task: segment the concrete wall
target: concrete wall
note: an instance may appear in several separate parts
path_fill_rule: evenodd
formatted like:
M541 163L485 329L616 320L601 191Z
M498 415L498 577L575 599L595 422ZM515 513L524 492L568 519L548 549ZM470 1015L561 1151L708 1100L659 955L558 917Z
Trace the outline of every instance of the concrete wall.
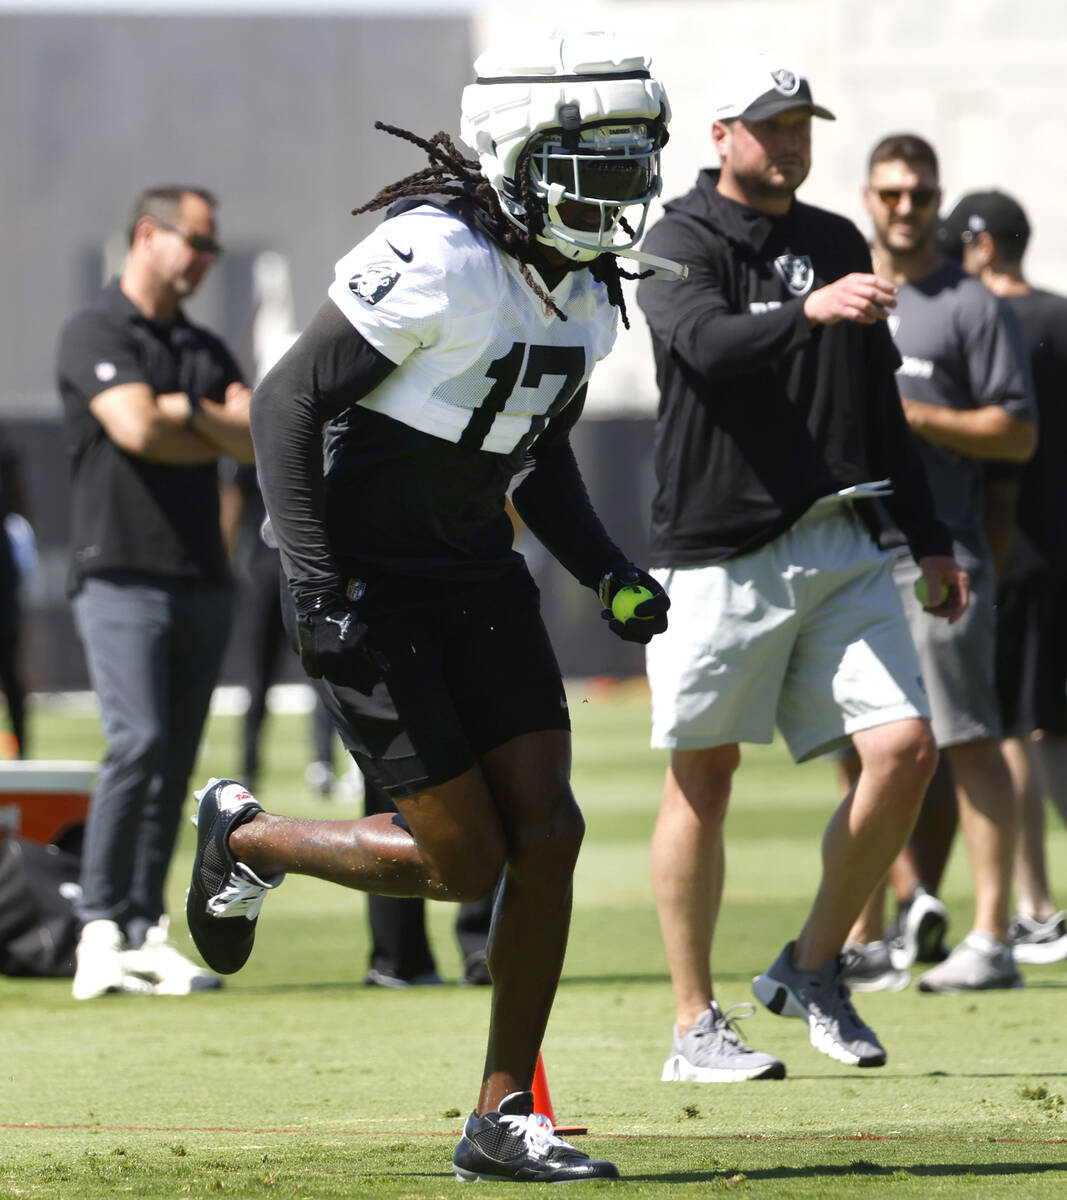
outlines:
M34 398L41 408L52 404L52 355L56 329L99 283L100 252L107 235L123 230L134 195L149 182L200 181L221 195L220 235L232 251L277 248L291 260L297 308L305 321L319 303L335 262L374 221L348 214L383 184L422 165L421 152L372 128L375 119L431 133L458 108L457 94L469 71L468 23L459 18L412 21L403 19L78 16L32 17L0 14L0 212L0 252L4 265L0 299L0 398ZM236 337L247 314L248 297L227 296L226 260L190 310Z
M289 261L297 319L303 324L322 300L335 263L379 218L349 214L385 184L425 165L420 150L373 129L375 118L426 134L458 127L458 94L469 73L468 21L458 16L416 20L386 17L33 16L0 12L0 386L0 414L23 452L33 522L43 551L41 576L27 600L26 663L32 688L84 686L86 675L62 590L66 564L67 470L53 379L54 346L59 326L101 283L107 242L119 249L132 199L147 183L200 182L220 194L220 234L228 252L191 305L190 314L224 333L250 370L251 262L265 248L280 251Z

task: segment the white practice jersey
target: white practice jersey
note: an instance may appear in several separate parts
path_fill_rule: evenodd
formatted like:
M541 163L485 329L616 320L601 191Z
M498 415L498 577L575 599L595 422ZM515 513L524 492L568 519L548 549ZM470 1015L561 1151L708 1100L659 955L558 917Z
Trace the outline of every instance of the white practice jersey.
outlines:
M531 443L550 418L560 412L588 379L595 364L609 353L617 332L617 311L609 302L606 289L586 270L569 271L551 294L566 320L550 310L524 280L517 262L455 216L426 204L384 221L337 264L329 297L366 341L398 367L380 385L357 403L424 433L469 448L507 455Z

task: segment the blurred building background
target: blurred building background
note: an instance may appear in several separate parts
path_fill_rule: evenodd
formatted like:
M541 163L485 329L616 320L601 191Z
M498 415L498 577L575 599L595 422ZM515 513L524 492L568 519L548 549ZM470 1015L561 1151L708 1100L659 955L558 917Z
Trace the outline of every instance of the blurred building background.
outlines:
M42 566L27 598L26 668L32 690L85 688L87 678L64 595L68 491L66 452L53 376L54 341L63 320L121 266L127 212L136 193L147 184L176 181L203 184L220 195L220 231L228 251L190 308L191 315L223 333L254 376L255 264L282 262L290 310L300 327L321 302L335 262L378 218L348 215L382 185L423 165L419 150L372 129L376 118L428 135L441 128L458 135L458 99L474 54L490 39L574 22L574 4L472 3L431 0L139 0L105 5L91 0L0 0L0 415L21 451ZM598 0L577 9L582 26L628 30L647 46L674 105L671 142L664 155L665 197L687 190L700 166L710 164L710 102L716 76L737 55L765 49L791 58L807 70L817 99L838 114L835 124L817 122L814 169L802 197L864 222L859 196L868 149L887 131L910 129L931 139L940 153L946 195L998 185L1021 198L1036 230L1026 265L1034 282L1067 292L1067 229L1060 215L1067 165L1060 125L1067 95L1067 28L1062 0L899 0L891 6L852 0ZM652 480L650 456L655 394L647 332L631 300L633 327L594 380L588 416L576 430L575 446L595 502L610 529L638 561L643 557ZM627 675L642 671L642 652L598 633L595 602L534 547L529 548L564 669L570 675ZM231 682L243 673L235 651L225 672Z

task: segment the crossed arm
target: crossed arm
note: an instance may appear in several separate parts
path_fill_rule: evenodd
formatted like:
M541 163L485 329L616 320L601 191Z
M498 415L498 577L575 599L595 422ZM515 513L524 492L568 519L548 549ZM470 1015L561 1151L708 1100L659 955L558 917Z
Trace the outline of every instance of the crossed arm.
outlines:
M195 405L185 393L156 394L146 383L127 383L99 392L90 402L90 410L112 441L128 453L152 461L175 465L194 465L213 461L224 453L242 463L253 463L254 455L249 425L250 388L235 380L228 386L222 404L203 397Z

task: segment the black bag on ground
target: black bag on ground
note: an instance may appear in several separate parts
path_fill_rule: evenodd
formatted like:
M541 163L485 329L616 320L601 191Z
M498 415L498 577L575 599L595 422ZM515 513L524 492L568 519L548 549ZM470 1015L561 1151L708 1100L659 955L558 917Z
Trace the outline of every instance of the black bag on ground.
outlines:
M78 889L80 857L52 845L46 846L14 835L0 841L0 973L13 976L70 977L74 974L78 924L73 905Z

